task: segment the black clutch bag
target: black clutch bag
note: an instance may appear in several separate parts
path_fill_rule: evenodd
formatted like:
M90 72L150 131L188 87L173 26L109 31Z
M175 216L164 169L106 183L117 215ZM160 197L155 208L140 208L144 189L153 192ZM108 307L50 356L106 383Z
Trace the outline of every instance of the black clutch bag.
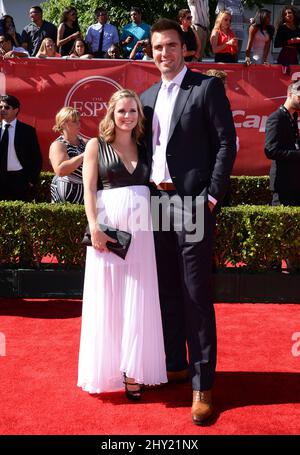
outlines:
M106 243L107 248L112 252L119 256L120 258L125 259L128 250L131 242L131 237L132 237L131 233L125 232L127 231L122 231L112 227L106 225L100 224L100 229L104 232L110 237L118 241L115 243L108 241ZM83 246L92 246L89 225L87 225L85 233L82 242Z

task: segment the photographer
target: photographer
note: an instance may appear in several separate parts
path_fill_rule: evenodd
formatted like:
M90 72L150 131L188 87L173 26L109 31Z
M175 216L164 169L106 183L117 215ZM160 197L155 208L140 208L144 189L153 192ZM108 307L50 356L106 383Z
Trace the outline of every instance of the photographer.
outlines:
M129 56L129 59L138 60L151 60L153 59L152 55L152 51L151 44L149 39L144 39L146 40L138 40L131 52Z

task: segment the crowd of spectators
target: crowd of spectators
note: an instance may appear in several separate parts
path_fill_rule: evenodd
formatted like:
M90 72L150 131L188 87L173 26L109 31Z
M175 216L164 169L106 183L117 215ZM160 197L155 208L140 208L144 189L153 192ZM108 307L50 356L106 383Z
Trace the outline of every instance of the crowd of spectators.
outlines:
M274 63L270 52L272 40L279 53L278 62L285 68L284 72L288 72L289 65L298 63L300 44L299 10L294 5L284 6L273 26L270 10L264 8L258 9L251 20L246 18L242 0L218 0L215 11L216 17L214 24L210 24L208 0L187 0L187 8L178 11L178 20L184 33L186 45L185 61L201 61L204 54L214 56L216 62L232 63L241 61L241 50L244 41L246 46L245 65ZM32 6L29 11L30 21L19 34L16 30L13 17L5 14L0 21L0 53L4 58L19 57L93 58L120 58L140 60L151 60L150 25L143 21L141 8L134 6L130 10L127 24L123 27L118 27L109 21L109 12L103 7L97 7L94 12L95 22L87 27L87 30L80 30L80 18L74 5L65 7L57 21L58 27L43 18L43 9L39 6ZM247 36L244 32L245 23L248 31ZM45 42L45 37L53 41Z

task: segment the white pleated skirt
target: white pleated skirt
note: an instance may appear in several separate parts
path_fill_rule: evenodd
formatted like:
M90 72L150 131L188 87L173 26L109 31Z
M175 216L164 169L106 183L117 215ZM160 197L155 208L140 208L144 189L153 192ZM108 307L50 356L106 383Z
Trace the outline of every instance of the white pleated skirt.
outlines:
M145 186L132 186L119 188L97 191L98 221L132 233L132 239L125 261L112 253L101 253L92 247L87 248L83 301L78 373L78 386L89 393L99 393L119 390L124 387L123 374L143 384L154 385L167 382L161 317L159 301L156 262L149 204L150 196L149 189Z

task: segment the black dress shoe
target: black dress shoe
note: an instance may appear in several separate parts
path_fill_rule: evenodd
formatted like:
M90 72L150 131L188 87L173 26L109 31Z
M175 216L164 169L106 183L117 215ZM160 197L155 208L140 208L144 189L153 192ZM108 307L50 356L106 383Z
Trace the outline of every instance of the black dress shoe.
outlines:
M128 399L132 400L133 401L139 401L141 398L141 385L135 382L130 382L127 377L125 373L124 374L124 379L123 383L125 384L125 393Z

